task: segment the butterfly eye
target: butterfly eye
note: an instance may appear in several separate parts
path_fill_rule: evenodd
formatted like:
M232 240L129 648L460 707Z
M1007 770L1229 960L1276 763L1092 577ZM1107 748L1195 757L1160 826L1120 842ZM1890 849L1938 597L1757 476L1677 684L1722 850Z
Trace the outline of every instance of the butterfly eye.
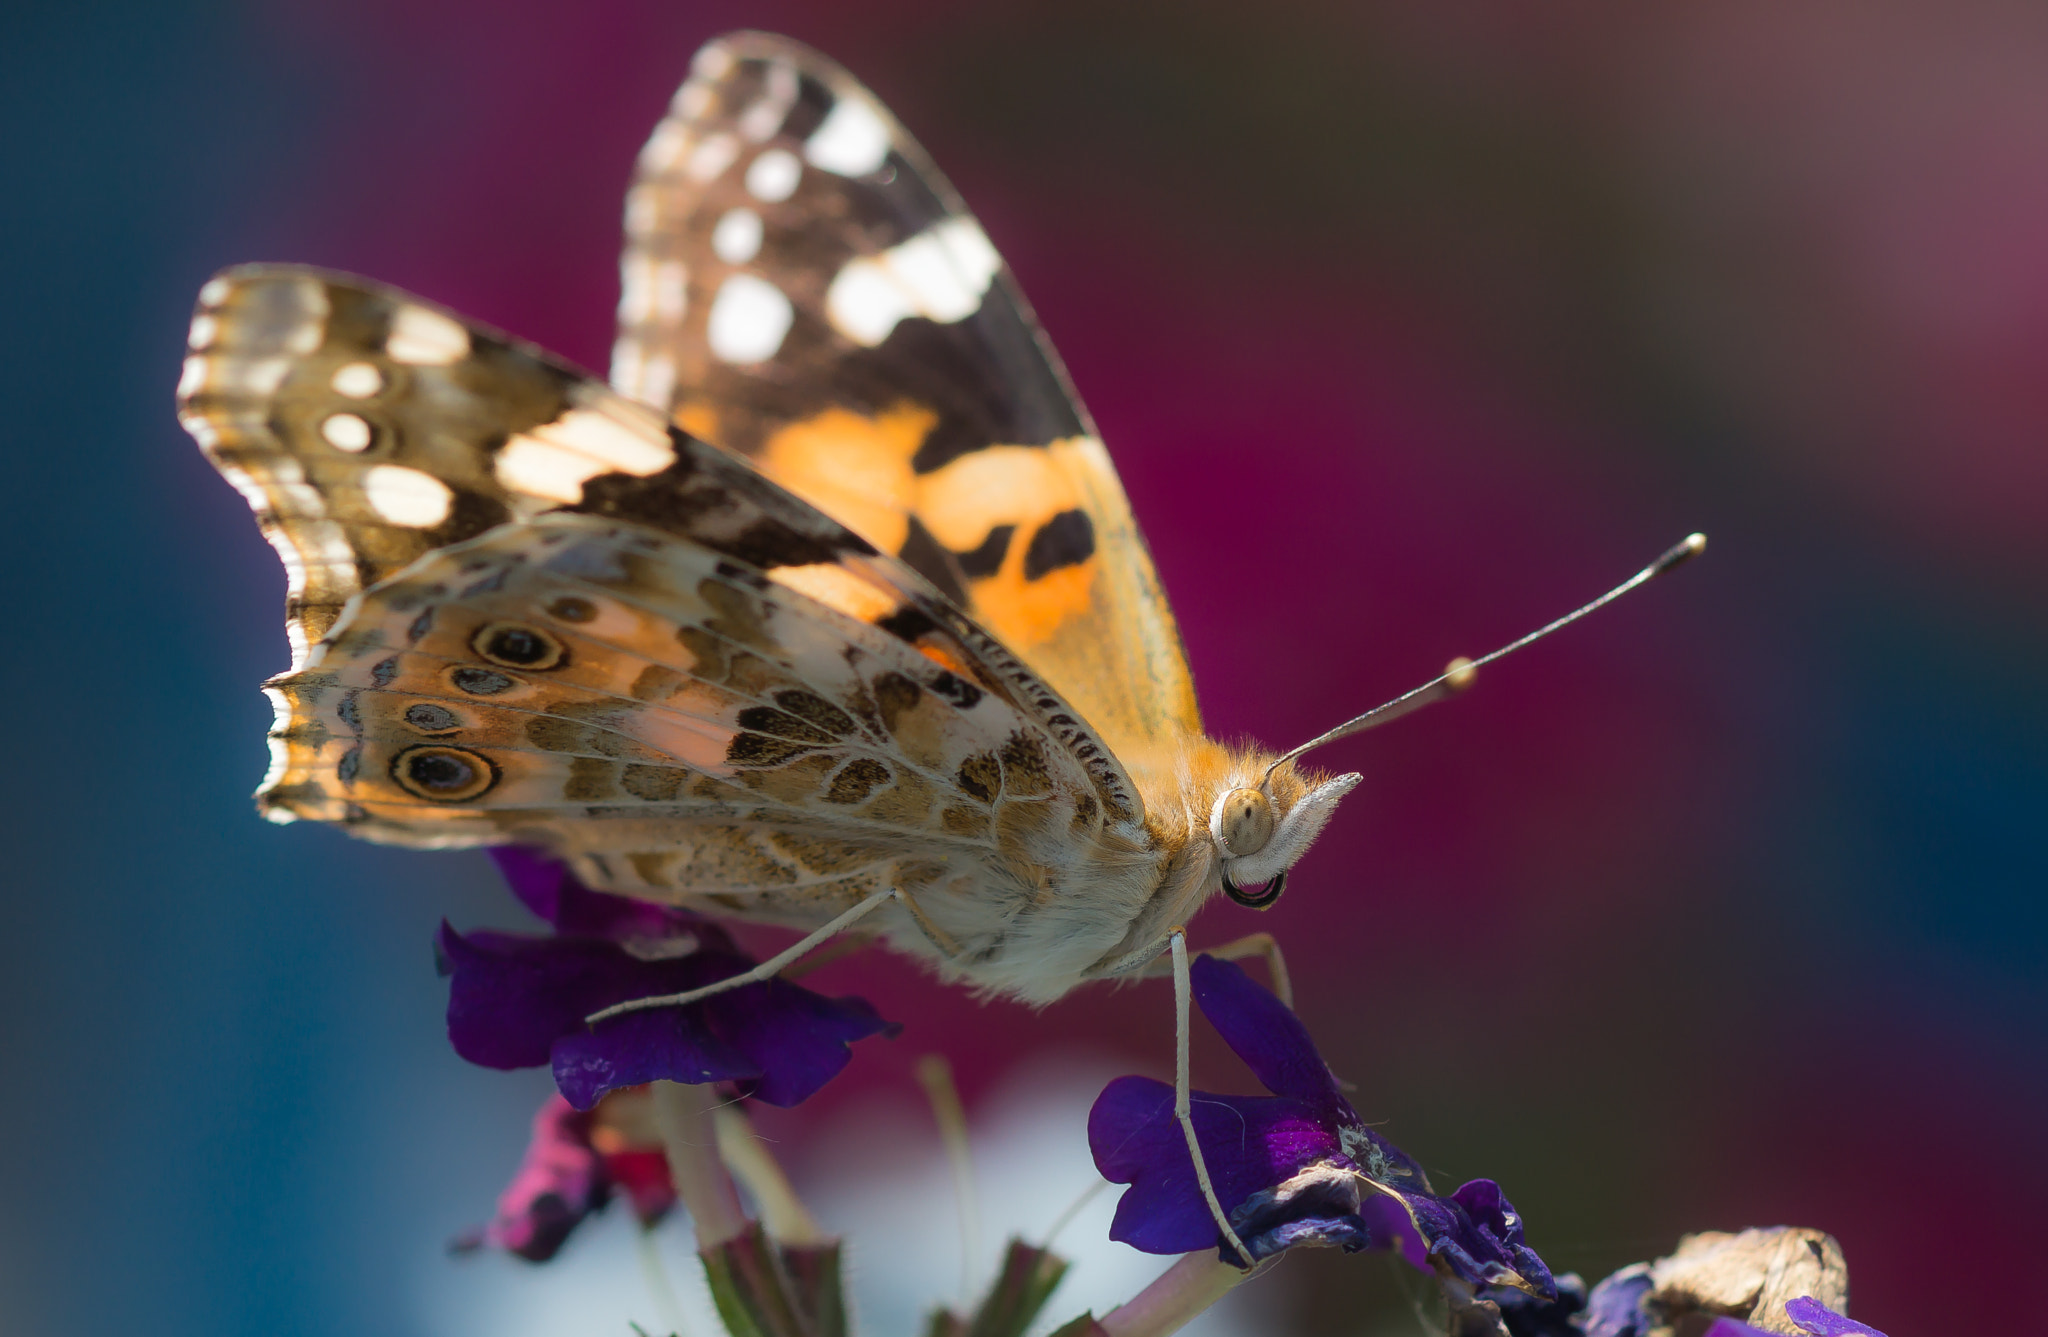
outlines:
M566 661L566 650L560 641L545 631L520 624L500 622L487 624L472 637L471 646L479 656L492 663L503 666L540 671L556 668Z
M480 754L449 746L416 746L402 752L392 761L391 772L394 780L404 789L415 796L441 802L460 802L477 798L494 786L499 777L496 766Z
M1275 828L1275 821L1270 800L1261 790L1248 788L1230 790L1220 798L1212 814L1211 829L1226 856L1235 858L1255 854L1266 846Z

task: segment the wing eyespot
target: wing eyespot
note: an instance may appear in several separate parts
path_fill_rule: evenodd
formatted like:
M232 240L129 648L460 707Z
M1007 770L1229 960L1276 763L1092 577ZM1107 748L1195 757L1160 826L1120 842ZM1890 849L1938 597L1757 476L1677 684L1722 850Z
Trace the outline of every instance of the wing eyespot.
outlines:
M449 674L450 684L457 690L469 696L495 696L513 690L518 684L517 680L492 670L473 666L461 665L452 669Z
M485 625L471 638L471 648L484 660L497 665L531 671L547 671L567 663L567 651L560 640L544 630L518 623L494 622Z
M495 764L481 754L464 749L442 745L418 745L400 752L392 761L390 771L393 779L405 791L417 797L437 802L454 803L470 801L482 796L497 784L500 774Z
M402 719L408 726L423 734L436 735L451 733L463 727L463 719L444 706L430 702L417 702L406 708Z

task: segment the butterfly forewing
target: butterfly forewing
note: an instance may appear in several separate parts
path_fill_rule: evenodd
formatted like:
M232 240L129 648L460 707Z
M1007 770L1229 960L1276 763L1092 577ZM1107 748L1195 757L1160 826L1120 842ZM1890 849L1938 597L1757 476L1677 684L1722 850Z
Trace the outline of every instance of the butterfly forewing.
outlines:
M1175 626L1115 472L1037 323L984 232L919 147L869 93L836 64L791 41L761 34L737 34L709 44L643 151L629 199L613 384L757 466L922 573L1072 701L1123 756L1141 757L1200 726Z
M280 705L273 773L260 797L273 816L350 822L374 837L429 845L512 839L481 807L483 770L436 796L427 782L394 796L389 768L352 755L341 692L385 689L397 653L426 654L386 625L401 614L425 637L439 608L458 618L498 605L502 588L542 535L558 539L568 518L534 529L549 511L578 512L703 567L696 578L735 600L752 581L755 600L795 605L778 620L789 646L811 631L827 638L787 666L793 682L874 649L825 631L835 618L923 670L921 690L996 699L1078 769L1107 821L1139 821L1143 810L1127 774L1072 707L907 567L726 452L707 445L563 364L403 294L327 273L269 268L223 274L204 293L181 409L211 458L243 487L281 551L299 566L291 612L303 634L329 637L294 660L295 674L272 685ZM521 664L473 646L467 661L443 665L443 689L482 700L461 681L514 681ZM551 666L558 688L632 651L591 645ZM515 555L494 557L458 545L509 516L497 539ZM692 655L669 649L669 660L643 658L634 673L692 673ZM658 640L666 651L692 625L671 607ZM656 752L701 762L679 735ZM452 776L461 766L445 747L431 767ZM465 577L448 564L455 560L484 564ZM824 786L854 784L834 770ZM500 801L527 792L509 785Z
M589 383L588 377L534 349L393 289L300 266L247 266L221 273L202 289L179 393L180 418L218 468L245 494L288 571L287 625L296 668L354 594L436 548L579 498L579 480L619 470L638 477L673 463L659 417Z

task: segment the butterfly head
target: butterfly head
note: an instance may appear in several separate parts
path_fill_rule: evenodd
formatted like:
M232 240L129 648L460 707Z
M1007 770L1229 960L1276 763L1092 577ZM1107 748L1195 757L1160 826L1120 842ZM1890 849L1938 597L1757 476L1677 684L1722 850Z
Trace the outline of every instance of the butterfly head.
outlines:
M1332 815L1339 800L1362 780L1358 773L1346 774L1308 786L1289 771L1269 771L1255 787L1231 788L1218 795L1211 809L1208 826L1220 869L1222 890L1237 904L1254 909L1270 908L1282 894L1288 869L1301 858Z

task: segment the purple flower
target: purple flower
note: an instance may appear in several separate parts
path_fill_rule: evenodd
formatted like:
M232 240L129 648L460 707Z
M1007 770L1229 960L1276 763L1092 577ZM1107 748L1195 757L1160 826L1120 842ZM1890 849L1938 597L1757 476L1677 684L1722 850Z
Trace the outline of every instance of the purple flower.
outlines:
M1801 1330L1812 1337L1885 1337L1878 1330L1854 1321L1827 1308L1811 1296L1801 1296L1785 1303L1786 1316ZM1722 1317L1718 1319L1703 1332L1702 1337L1772 1337L1766 1331L1735 1319Z
M499 1199L493 1222L457 1238L450 1247L461 1253L492 1245L537 1263L551 1259L581 1222L606 1205L615 1188L625 1191L643 1227L657 1223L677 1200L661 1148L635 1145L627 1130L645 1097L637 1092L622 1092L593 1111L578 1111L559 1095L550 1097L535 1117L531 1142L512 1180Z
M850 1042L894 1028L858 998L830 999L780 979L748 984L686 1007L661 1007L621 1015L591 1026L583 1018L617 1002L685 991L742 973L755 964L716 923L686 911L588 890L563 865L532 850L508 847L491 850L516 895L556 930L548 937L483 931L464 936L443 923L437 943L451 983L447 1028L457 1053L475 1064L504 1069L550 1064L559 1090L577 1110L589 1110L609 1091L662 1079L688 1083L739 1081L750 1095L780 1107L800 1103L838 1073L850 1059Z
M1397 1249L1413 1266L1452 1274L1473 1287L1502 1285L1550 1298L1557 1293L1546 1266L1524 1243L1521 1219L1491 1180L1474 1180L1446 1197L1435 1196L1418 1164L1366 1126L1346 1100L1295 1014L1233 965L1204 955L1192 965L1193 994L1202 1012L1273 1095L1249 1098L1194 1092L1191 1114L1217 1196L1256 1261L1299 1243L1346 1249ZM1118 1205L1110 1236L1147 1252L1168 1254L1218 1247L1220 1233L1200 1193L1182 1133L1172 1115L1173 1089L1152 1079L1127 1075L1110 1083L1091 1110L1088 1135L1097 1167L1107 1180L1131 1185Z

